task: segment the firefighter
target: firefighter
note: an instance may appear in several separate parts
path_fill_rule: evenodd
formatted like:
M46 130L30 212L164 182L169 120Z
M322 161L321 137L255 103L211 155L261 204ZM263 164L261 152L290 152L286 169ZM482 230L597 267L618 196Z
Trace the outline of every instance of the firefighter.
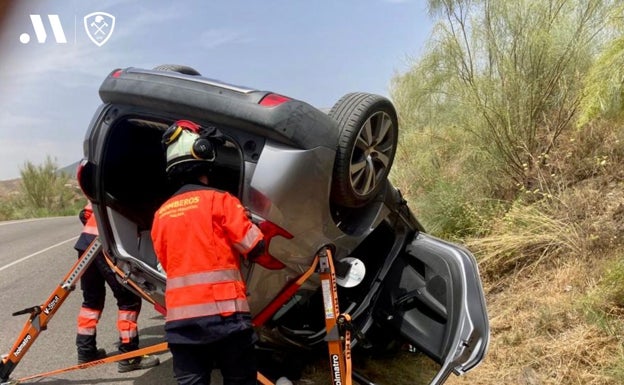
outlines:
M117 280L113 271L105 260L103 254L99 253L81 276L81 287L83 295L83 302L77 319L78 329L76 339L78 358L78 363L84 363L106 357L106 350L97 348L96 339L96 328L104 307L106 290L105 282L109 285L117 302L118 311L117 326L119 333L119 350L124 353L139 349L139 337L137 325L137 320L141 307L141 298L121 285ZM99 235L95 219L90 201L80 213L79 217L84 227L74 247L78 252L79 256L83 254L90 244ZM154 356L144 355L144 356L118 361L118 372L124 372L152 367L159 364L159 359Z
M254 347L257 337L252 326L250 310L246 295L246 287L240 272L240 259L241 255L264 266L272 257L265 252L262 232L248 217L240 201L229 193L209 187L209 178L212 163L216 155L213 145L215 137L219 136L214 129L204 129L193 122L181 120L169 127L163 136L163 143L166 147L166 171L170 180L180 188L155 213L151 234L156 254L167 275L165 299L167 308L165 329L167 341L172 354L174 375L179 385L209 385L212 367L219 367L225 385L256 385L257 369Z

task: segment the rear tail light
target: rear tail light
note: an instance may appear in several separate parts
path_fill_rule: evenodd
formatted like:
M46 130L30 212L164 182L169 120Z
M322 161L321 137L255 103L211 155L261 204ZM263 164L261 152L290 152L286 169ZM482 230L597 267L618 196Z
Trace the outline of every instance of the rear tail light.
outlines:
M77 168L77 180L80 187L83 192L87 198L91 201L93 201L95 196L94 180L95 172L95 168L94 164L90 162L86 159L82 159Z
M278 94L270 93L269 93L262 98L259 103L261 106L268 107L274 107L289 101L292 100L289 98Z

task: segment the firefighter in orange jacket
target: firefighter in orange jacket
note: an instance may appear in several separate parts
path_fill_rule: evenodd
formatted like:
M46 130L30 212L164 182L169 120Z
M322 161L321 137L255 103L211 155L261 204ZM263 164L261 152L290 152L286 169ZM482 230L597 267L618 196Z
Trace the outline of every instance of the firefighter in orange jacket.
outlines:
M139 336L137 326L137 320L141 307L142 299L124 287L117 281L115 274L100 253L93 260L81 277L81 287L83 294L83 302L77 319L78 327L76 341L78 356L78 363L84 363L103 358L107 355L105 349L97 349L96 338L96 327L104 307L106 290L105 281L109 285L117 301L118 310L117 325L119 333L119 350L125 353L139 348ZM95 218L90 201L80 213L79 218L83 222L84 227L74 247L81 256L90 244L99 235ZM118 362L118 372L124 372L152 367L159 364L158 358L153 356L143 356Z
M210 384L211 369L216 365L220 369L225 385L255 385L257 373L254 346L257 337L252 327L250 311L246 296L246 287L240 272L240 254L253 261L265 257L263 235L257 226L250 221L240 201L229 193L208 187L208 178L215 151L203 128L190 121L177 121L164 133L163 142L166 146L167 166L166 170L170 179L182 187L156 211L151 232L155 253L167 275L166 290L166 338L173 357L174 374L179 385Z

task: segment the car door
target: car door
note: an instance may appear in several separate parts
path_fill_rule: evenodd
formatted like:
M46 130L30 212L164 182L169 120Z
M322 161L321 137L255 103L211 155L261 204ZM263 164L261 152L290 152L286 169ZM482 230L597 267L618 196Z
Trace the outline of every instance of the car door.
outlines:
M460 375L473 368L482 361L486 353L489 339L489 324L487 316L486 304L475 258L469 251L458 245L450 243L424 233L418 233L394 262L388 274L384 279L380 295L375 307L374 316L379 323L396 331L411 344L440 364L440 369L430 384L442 384L451 373Z

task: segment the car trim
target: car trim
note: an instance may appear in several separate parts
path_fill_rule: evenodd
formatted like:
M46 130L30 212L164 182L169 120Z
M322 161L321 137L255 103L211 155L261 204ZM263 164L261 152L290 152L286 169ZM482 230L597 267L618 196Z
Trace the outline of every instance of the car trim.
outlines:
M242 93L247 94L258 90L247 87L226 83L219 80L196 76L192 77L192 81L206 84ZM188 75L173 71L163 71L159 73L160 75L175 78L186 80L189 80L189 75ZM125 72L129 73L146 74L152 74L155 72L152 70L148 70L132 67L125 69Z

